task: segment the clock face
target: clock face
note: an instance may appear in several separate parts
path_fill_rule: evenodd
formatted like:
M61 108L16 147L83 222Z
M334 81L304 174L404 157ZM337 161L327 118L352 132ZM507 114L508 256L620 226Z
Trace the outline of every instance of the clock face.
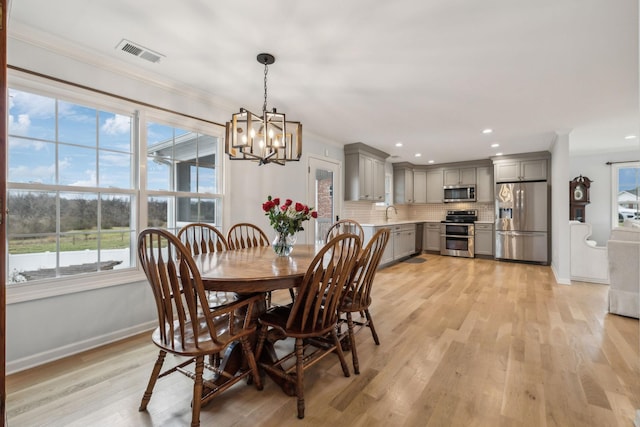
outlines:
M582 201L585 199L586 195L585 188L581 185L577 185L574 189L573 196L574 200L578 201Z

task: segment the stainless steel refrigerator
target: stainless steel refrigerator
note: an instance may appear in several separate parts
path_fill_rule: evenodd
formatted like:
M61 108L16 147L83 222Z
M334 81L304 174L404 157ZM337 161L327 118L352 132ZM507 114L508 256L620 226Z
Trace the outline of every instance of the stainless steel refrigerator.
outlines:
M549 199L547 181L536 182L499 183L496 187L496 198L495 257L499 259L526 261L548 264L549 241L548 237L549 211Z

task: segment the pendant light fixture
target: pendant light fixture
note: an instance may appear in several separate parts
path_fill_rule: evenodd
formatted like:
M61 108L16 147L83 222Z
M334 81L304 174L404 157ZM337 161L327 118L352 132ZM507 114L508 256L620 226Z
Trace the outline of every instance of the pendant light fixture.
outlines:
M271 111L267 111L267 82L268 66L275 62L275 57L267 53L262 53L257 56L257 61L264 65L264 101L261 117L241 107L239 113L233 114L231 120L226 125L225 151L231 160L245 160L256 161L260 165L270 163L283 165L288 161L299 161L302 153L302 126L300 122L288 122L285 118L285 114L277 112L274 107Z

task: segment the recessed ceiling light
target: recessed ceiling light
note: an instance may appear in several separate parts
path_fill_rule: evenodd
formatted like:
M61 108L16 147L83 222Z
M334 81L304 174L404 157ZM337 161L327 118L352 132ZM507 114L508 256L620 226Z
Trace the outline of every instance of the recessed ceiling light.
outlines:
M413 156L417 157L421 157L421 153L417 153Z
M629 135L625 136L625 139L629 140L631 139L635 139L636 137L636 135Z
M398 147L402 147L404 145L400 142L398 142L394 144L396 145L394 146Z
M486 129L485 129L481 132L484 134L490 134L494 131L492 129L488 128Z
M493 148L496 148L500 146L500 144L496 143L495 143L491 144L492 149Z
M496 152L496 156L501 156L504 154L501 152L497 153Z
M433 164L434 162L434 160L429 160L428 162L429 164Z

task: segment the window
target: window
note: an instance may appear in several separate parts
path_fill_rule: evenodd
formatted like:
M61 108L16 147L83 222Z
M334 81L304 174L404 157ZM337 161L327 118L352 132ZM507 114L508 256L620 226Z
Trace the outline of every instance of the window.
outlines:
M185 223L198 221L221 225L222 197L220 193L219 140L222 130L218 126L166 112L139 110L141 106L70 88L20 82L9 89L9 118L7 229L8 247L7 284L13 289L24 283L63 288L77 276L79 280L66 291L44 291L62 293L88 287L116 284L113 278L122 273L137 274L136 236L139 230L147 226L164 227L175 231ZM100 274L99 285L79 275Z
M132 220L135 194L132 184L132 115L108 111L14 89L9 89L8 210L7 225L8 247L8 283L24 282L129 267L133 265L131 249L135 231Z
M612 205L614 208L613 219L614 227L622 224L626 220L631 219L640 220L640 162L622 163L612 165L613 197Z
M219 226L221 202L218 188L219 174L216 164L219 146L218 137L155 122L149 120L146 125L147 157L148 225L176 230L189 222L204 222Z

